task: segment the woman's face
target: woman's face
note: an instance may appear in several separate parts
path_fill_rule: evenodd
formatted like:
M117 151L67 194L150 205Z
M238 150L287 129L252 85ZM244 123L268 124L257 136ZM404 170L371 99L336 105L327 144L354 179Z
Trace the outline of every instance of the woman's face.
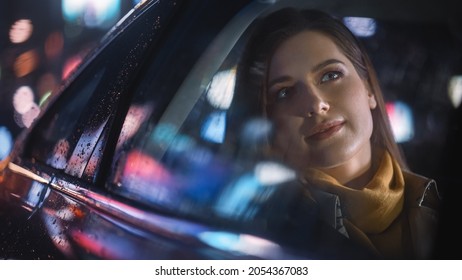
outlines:
M300 171L308 167L326 170L347 165L352 168L363 166L371 163L371 150L370 139L373 128L371 109L376 108L376 101L373 95L369 92L365 82L361 79L350 61L329 37L318 32L306 31L291 37L278 47L270 62L267 84L268 113L274 122L276 127L274 143L274 150L279 154L291 165Z

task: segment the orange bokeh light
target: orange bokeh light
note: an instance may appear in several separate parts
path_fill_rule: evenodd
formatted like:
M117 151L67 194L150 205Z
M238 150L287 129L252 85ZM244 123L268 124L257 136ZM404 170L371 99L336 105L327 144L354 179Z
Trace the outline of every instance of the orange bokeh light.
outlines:
M39 57L36 51L34 50L30 50L18 56L14 63L14 70L15 74L17 77L21 77L25 76L35 70L39 62Z

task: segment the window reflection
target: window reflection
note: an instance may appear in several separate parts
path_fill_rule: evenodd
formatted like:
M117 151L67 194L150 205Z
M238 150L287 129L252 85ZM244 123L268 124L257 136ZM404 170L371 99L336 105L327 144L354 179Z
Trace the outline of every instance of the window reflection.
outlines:
M224 218L238 223L258 220L258 226L262 225L262 217L267 209L261 209L267 200L273 200L280 186L296 178L293 171L276 162L262 160L263 150L272 128L271 123L266 119L252 115L259 108L250 108L251 112L241 109L241 105L249 106L248 97L238 95L239 90L236 85L238 55L245 44L245 40L239 42L218 69L197 88L189 88L188 92L178 91L171 102L166 108L162 107L162 97L157 96L158 88L138 90L135 94L117 143L116 154L113 160L114 171L111 177L111 191L144 204L186 216L219 223ZM194 102L186 107L186 102Z
M461 75L457 75L450 78L449 85L449 97L454 108L458 108L462 102L462 77Z
M207 98L211 105L216 108L225 110L229 108L233 99L236 77L236 67L231 68L231 69L219 72L215 75L210 83L209 88L207 94Z
M131 150L123 160L124 165L120 166L118 171L115 176L114 181L118 187L123 187L122 192L123 194L127 194L131 197L139 198L143 198L149 201L153 201L161 205L167 205L175 201L174 190L175 186L171 173L158 162L150 156L138 150Z
M217 111L219 112L214 112L210 114L203 124L201 134L202 138L208 141L216 143L223 143L225 138L226 124L226 112L222 111Z
M227 251L236 252L240 252L241 254L245 254L257 256L265 258L272 258L277 259L279 255L283 255L280 246L270 241L250 235L242 234L237 234L226 232L217 232L207 231L199 234L199 239L205 243L215 248Z
M72 155L69 160L68 166L66 168L65 172L70 175L74 176L81 177L86 166L86 164L89 160L102 134L108 120L107 119L94 128L90 128L82 134L74 150Z

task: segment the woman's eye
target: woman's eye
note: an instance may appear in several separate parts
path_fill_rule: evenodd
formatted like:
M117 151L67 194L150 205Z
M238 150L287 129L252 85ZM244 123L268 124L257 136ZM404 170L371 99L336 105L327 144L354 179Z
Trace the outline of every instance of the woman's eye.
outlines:
M336 80L340 78L342 75L342 73L337 71L331 71L333 72L329 72L323 75L321 79L321 83L324 83L332 80Z
M289 95L289 89L287 88L283 88L278 91L277 91L276 95L276 99L279 100L286 99Z

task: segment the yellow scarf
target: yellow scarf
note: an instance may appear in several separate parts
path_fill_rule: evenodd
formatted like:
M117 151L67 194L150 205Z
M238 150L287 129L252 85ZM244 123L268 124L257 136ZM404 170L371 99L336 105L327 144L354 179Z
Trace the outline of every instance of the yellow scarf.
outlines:
M388 152L384 152L376 173L369 183L362 189L353 189L340 184L336 179L321 171L314 169L310 169L305 172L304 177L311 192L316 200L318 191L331 193L339 196L344 217L356 227L367 235L372 235L381 233L386 230L399 215L402 212L404 200L404 179L400 167L396 161L392 158Z

